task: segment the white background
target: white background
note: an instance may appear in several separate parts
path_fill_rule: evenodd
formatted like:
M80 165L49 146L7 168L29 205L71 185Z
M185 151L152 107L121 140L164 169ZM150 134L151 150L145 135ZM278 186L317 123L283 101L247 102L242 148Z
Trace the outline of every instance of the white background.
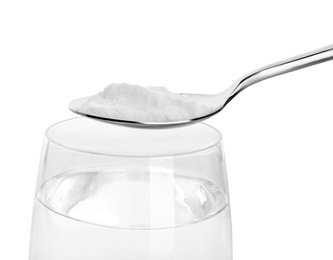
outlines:
M242 75L261 66L333 43L333 19L331 1L286 1L241 0L227 1L120 1L0 1L0 82L1 130L0 249L0 259L27 259L33 198L43 134L48 125L75 116L66 109L71 99L96 93L113 81L165 86L175 92L218 93ZM222 132L227 159L233 225L234 259L272 260L277 259L333 259L333 121L333 61L264 81L244 91L229 104L224 111L208 121Z

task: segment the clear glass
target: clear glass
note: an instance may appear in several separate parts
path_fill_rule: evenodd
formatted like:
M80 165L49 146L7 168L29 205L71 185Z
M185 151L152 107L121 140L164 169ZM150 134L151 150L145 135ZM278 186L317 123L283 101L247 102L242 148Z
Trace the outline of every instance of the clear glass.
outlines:
M174 260L231 260L232 256L230 211L226 169L220 134L217 130L205 124L197 124L186 127L154 130L128 128L104 123L84 118L76 118L61 122L52 126L46 131L36 188L30 247L30 260L108 260L113 259Z

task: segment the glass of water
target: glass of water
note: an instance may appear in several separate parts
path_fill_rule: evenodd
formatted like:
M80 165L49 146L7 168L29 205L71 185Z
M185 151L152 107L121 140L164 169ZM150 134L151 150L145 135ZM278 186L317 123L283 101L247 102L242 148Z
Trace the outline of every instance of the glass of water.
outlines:
M165 129L150 129L130 128L113 125L86 118L76 118L61 122L52 126L46 131L37 181L30 246L30 260L156 260L232 260L231 226L227 179L224 155L222 149L220 132L210 126L201 123L185 127Z

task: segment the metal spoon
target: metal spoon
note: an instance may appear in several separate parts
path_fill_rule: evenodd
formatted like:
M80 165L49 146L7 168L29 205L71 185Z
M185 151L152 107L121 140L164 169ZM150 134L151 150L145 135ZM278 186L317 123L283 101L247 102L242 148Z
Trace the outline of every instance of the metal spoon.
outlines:
M256 83L272 77L287 73L324 62L328 61L333 59L333 44L325 47L312 51L284 60L265 66L245 75L237 80L229 87L220 93L211 95L203 94L186 94L197 101L199 103L209 105L210 107L214 107L213 112L197 118L192 118L181 121L161 122L142 122L100 117L95 115L87 114L78 111L78 109L89 97L77 99L73 101L69 104L69 109L73 112L77 114L109 123L128 126L131 127L154 128L165 128L182 126L199 122L205 120L221 111L236 95L246 88Z

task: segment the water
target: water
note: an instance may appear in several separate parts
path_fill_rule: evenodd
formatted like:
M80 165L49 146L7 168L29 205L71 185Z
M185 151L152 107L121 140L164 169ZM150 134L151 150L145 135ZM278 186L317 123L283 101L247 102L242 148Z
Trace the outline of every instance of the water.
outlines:
M226 196L221 188L209 181L180 174L173 174L161 168L155 168L148 171L141 169L98 169L68 172L58 175L45 183L40 190L35 201L34 218L35 222L32 228L32 236L30 260L79 260L140 259L145 260L162 259L227 260L231 259L231 245L230 214Z

